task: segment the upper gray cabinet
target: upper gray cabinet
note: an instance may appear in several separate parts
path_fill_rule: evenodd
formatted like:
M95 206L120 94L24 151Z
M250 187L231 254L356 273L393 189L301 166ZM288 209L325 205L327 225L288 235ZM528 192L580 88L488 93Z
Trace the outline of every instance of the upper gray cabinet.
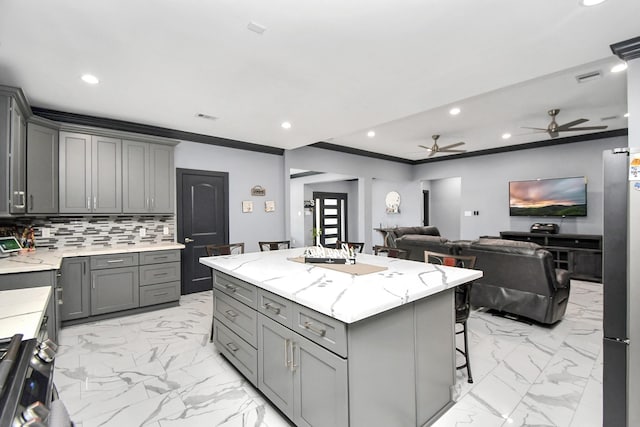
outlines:
M29 122L27 126L27 148L26 152L27 164L27 212L31 214L49 214L58 212L58 183L59 133L56 128Z
M60 162L59 185L60 213L95 214L122 213L122 143L121 139L62 131L60 135Z
M0 171L0 215L15 214L22 214L26 212L27 193L26 188L26 118L31 112L21 90L7 87L0 86L0 162L1 166Z
M123 155L122 159L123 177L123 213L174 213L174 177L173 146L135 141L124 140L122 144Z

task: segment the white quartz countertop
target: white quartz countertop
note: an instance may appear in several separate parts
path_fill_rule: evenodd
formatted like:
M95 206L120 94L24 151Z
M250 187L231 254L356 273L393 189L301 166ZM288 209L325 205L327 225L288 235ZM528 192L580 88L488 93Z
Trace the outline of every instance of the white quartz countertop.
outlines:
M306 264L292 261L287 258L301 257L304 249L295 249L224 256L199 258L201 263L319 312L347 323L352 323L385 311L482 277L482 271L450 267L364 254L357 254L357 263L388 267L384 271L359 276L327 269L315 264Z
M0 291L0 338L10 337L18 333L23 334L23 339L30 339L36 337L46 309L50 295L51 287L47 286L43 287L38 287L12 290Z
M151 244L112 246L114 247L76 248L62 249L56 250L40 249L30 252L20 252L5 258L0 258L0 274L16 273L51 270L56 270L60 268L62 259L66 257L73 257L125 253L155 251L162 250L183 249L185 245L178 243L165 243L161 244Z

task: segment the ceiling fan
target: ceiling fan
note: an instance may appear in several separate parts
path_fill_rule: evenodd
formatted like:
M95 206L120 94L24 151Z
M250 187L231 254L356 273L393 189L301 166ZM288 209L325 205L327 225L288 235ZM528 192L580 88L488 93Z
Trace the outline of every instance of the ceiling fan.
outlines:
M466 152L466 150L452 149L453 148L465 144L465 142L459 142L445 146L441 147L437 144L437 140L439 139L440 135L431 135L434 142L432 146L428 147L424 145L418 145L421 147L431 152L428 157L432 157L437 153L443 152L450 153L459 153Z
M590 120L582 118L560 125L558 125L556 121L556 117L560 111L560 109L552 109L548 110L548 114L552 117L552 119L547 128L525 127L522 128L536 130L538 131L547 132L551 138L559 137L559 132L575 131L598 130L602 130L607 128L607 126L597 126L575 127Z

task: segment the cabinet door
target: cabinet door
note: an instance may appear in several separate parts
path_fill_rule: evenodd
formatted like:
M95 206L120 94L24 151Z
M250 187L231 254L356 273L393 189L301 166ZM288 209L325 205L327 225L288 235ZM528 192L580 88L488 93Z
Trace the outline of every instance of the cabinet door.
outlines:
M121 167L122 163L122 140L99 136L92 136L91 171L92 205L93 213L122 213L122 171Z
M153 213L174 213L174 191L175 183L174 174L175 176L173 155L174 147L170 146L155 144L149 144L150 172L149 187L150 185L150 208Z
M122 211L125 213L144 213L148 212L150 207L149 186L149 144L141 142L124 140L122 143L122 170L123 202Z
M75 258L65 258L62 263L61 274L58 285L62 288L62 304L60 307L61 320L63 321L88 317L90 314L90 297L89 274L89 258L85 257L79 257Z
M29 123L27 133L27 211L31 213L58 213L58 165L59 147L57 130L32 123Z
M293 403L294 399L293 386L293 378L291 370L292 348L292 331L260 314L258 314L258 387L265 395L273 403L284 413L291 418L293 417Z
M23 113L19 108L15 99L11 98L11 115L10 138L10 149L11 153L10 166L10 194L11 198L10 213L15 214L26 213L26 124Z
M84 134L65 132L60 132L60 154L59 159L60 163L59 178L59 209L60 213L91 213L91 136Z
M91 273L91 315L98 315L128 309L139 307L139 290L138 267L124 267L93 271Z
M301 336L296 336L293 346L294 394L294 422L297 426L314 427L348 427L348 398L347 361Z

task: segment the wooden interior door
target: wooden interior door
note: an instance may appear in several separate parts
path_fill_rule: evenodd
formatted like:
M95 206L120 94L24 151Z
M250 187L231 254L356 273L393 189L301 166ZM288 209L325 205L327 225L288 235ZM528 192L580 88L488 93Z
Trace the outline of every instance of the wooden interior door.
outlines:
M221 244L228 243L229 234L228 227L228 173L185 169L177 169L178 211L177 209L178 241L185 243L185 248L182 253L181 293L185 294L203 291L212 289L211 272L210 268L199 263L199 258L207 256L205 246L211 244Z

